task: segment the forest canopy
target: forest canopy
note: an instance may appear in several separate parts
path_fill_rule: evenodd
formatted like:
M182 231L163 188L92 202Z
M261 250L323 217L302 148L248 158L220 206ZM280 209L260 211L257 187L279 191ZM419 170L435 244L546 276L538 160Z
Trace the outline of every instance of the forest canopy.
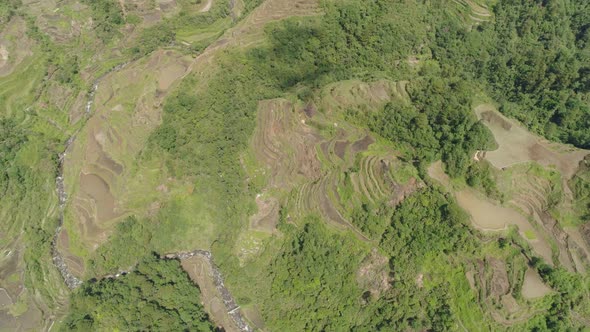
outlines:
M200 291L192 282L176 260L164 260L156 255L147 255L132 272L115 278L109 277L96 281L86 283L74 293L71 299L71 309L62 326L63 331L119 330L136 331L160 330L181 331L214 331L213 327L201 304Z

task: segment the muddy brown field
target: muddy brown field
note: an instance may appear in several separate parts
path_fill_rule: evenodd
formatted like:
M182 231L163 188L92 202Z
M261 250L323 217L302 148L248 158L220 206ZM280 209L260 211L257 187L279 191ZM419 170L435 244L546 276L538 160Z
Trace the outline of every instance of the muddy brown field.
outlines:
M537 272L530 268L528 268L525 274L525 277L522 288L522 294L525 299L534 299L542 297L547 294L551 293L551 289L545 285L545 284L541 279Z
M496 167L502 169L517 164L532 161L536 162L544 166L554 167L562 173L568 180L575 173L578 168L579 163L590 151L578 149L555 143L552 143L533 134L528 131L515 121L506 117L498 112L493 106L486 104L482 104L475 108L476 114L492 132L499 146L497 150L486 152L486 159Z

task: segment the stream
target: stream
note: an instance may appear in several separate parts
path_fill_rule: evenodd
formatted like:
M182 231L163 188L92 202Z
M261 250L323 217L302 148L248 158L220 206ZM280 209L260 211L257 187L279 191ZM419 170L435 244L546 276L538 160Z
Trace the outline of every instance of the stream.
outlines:
M51 251L53 263L59 271L66 285L71 291L83 285L83 281L72 274L68 267L64 257L60 252L58 246L59 235L63 226L64 216L67 200L67 194L64 182L64 164L65 158L69 149L75 140L80 128L75 133L70 136L66 142L64 147L64 151L58 154L58 173L56 177L56 187L59 203L59 208L58 225L52 240L51 247ZM169 254L163 257L165 259L175 259L182 260L197 256L204 257L210 265L213 272L213 281L217 291L221 294L225 308L232 319L240 331L248 332L253 330L246 322L233 297L225 285L222 275L218 267L214 264L212 253L204 250L195 250L190 252L181 252ZM127 66L130 63L126 62L113 68L99 78L95 80L89 93L87 102L85 108L85 114L87 120L91 113L95 95L100 83L107 75L120 70ZM102 278L116 278L126 275L129 271L121 271L115 275L109 275Z

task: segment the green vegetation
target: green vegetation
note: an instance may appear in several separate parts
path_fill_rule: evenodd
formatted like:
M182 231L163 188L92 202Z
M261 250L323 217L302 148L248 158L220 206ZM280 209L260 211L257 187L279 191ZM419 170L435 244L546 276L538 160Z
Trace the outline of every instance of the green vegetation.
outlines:
M196 77L186 81L178 94L166 103L163 125L152 135L152 143L167 152L167 164L176 176L188 176L201 185L197 190L204 191L226 216L245 216L244 209L249 187L243 186L239 156L251 134L257 100L300 91L313 91L298 96L313 99L314 90L338 80L379 76L394 79L411 79L408 91L410 103L393 102L367 116L353 111L348 113L358 122L407 151L405 158L424 165L440 157L446 162L448 175L467 178L470 185L481 188L490 196L501 199L487 165L474 164L471 160L474 152L492 147L491 135L472 113L471 102L477 86L464 67L455 68L437 52L450 36L429 34L418 26L411 40L403 40L400 31L412 28L417 16L406 18L401 13L420 15L430 9L377 1L366 3L349 1L341 4L325 3L326 19L309 18L288 20L268 28L269 45L243 54L235 52L219 60L220 69L204 90L196 87L194 94L187 93L190 86L202 86ZM460 261L480 254L477 239L465 223L466 217L454 202L436 189L427 188L407 198L393 211L366 204L353 209L352 222L370 238L379 239L380 247L386 254L395 280L390 291L384 291L374 298L352 278L362 263L349 257L365 257L369 249L357 249L360 243L349 234L335 235L315 218L308 219L298 226L282 225L286 238L269 240L265 245L269 249L256 261L250 263L244 276L228 244L234 242L240 229L231 221L223 222L221 238L214 249L243 303L260 307L267 327L279 330L291 325L301 329L376 329L385 327L442 330L455 328L458 320L469 319L472 327L478 326L477 320L486 319L488 326L496 326L489 317L470 309L478 304L476 295L469 292ZM431 257L449 262L454 280L432 279L428 287L418 288L415 279L420 270L434 268ZM429 52L419 46L432 37L434 59L415 72L402 62L410 55ZM371 39L376 32L391 42L377 42ZM448 21L438 19L433 21L441 28ZM315 294L313 303L308 301L309 294ZM282 249L276 254L270 253L277 247ZM255 279L256 285L243 286ZM452 297L446 290L453 287ZM400 46L389 50L387 45Z
M201 295L176 260L161 259L159 255L179 250L210 249L240 307L259 312L264 330L402 330L581 330L590 314L589 277L542 263L514 228L507 234L482 234L468 227L468 217L451 196L427 178L426 167L441 158L450 177L504 203L504 193L497 184L500 172L484 161L473 162L474 152L494 148L492 135L473 113L474 96L489 96L501 104L501 111L549 138L590 148L590 79L590 6L581 1L488 1L490 16L477 25L468 22L472 1L321 1L322 15L291 18L265 26L265 41L246 47L231 33L224 35L228 43L205 53L206 63L194 63L182 81L170 83L176 88L163 99L162 113L142 114L141 103L150 104L153 98L140 91L117 111L133 113L130 130L161 117L161 125L149 133L147 143L117 180L106 184L114 194L129 193L129 200L140 201L125 184L145 180L147 190L158 190L156 201L137 218L118 196L113 218L99 227L114 231L82 259L85 284L68 295L51 260L51 244L60 214L54 186L64 141L84 125L89 116L81 115L89 85L116 64L141 59L162 47L197 55L234 25L239 38L259 27L238 25L237 11L251 12L262 0L244 1L238 11L227 1L214 1L209 13L198 12L202 1L178 0L179 11L147 27L131 5L125 16L119 0L81 1L89 7L76 14L65 5L63 20L93 21L92 28L80 24L81 34L49 36L58 29L23 8L18 0L0 3L0 29L15 14L27 19L27 34L34 42L33 52L7 77L0 77L0 195L0 214L3 218L2 247L24 249L24 283L51 318L64 315L62 330L213 330L213 326L201 305ZM298 211L292 200L302 187L267 183L276 170L260 166L252 142L260 100L284 98L294 105L288 117L273 108L273 116L298 123L305 144L316 142L313 129L344 149L336 164L318 145L308 147L323 156L310 155L302 162L312 175L297 174L297 180L324 194L344 220L334 228L316 212ZM384 101L377 106L360 105L331 110L320 102L322 93L341 80L399 83L392 99L387 87L361 86L351 93L367 94ZM567 197L559 173L537 166L526 171L547 181L549 190L533 186L552 214ZM577 227L589 218L590 192L588 169L583 167L570 182ZM553 292L541 299L526 299L521 295L527 263L536 269ZM257 212L254 197L273 198L269 211L269 232L253 230L248 219ZM373 143L350 158L350 147L368 135ZM77 231L92 232L89 225L68 228L72 247L80 236ZM489 295L501 287L489 280L501 273L508 275L506 290ZM102 149L102 140L117 140L116 132L91 132ZM23 296L11 311L23 314L29 300ZM505 301L514 300L517 314L500 311ZM374 162L386 181L370 173L369 162ZM147 172L162 174L162 182L149 182ZM263 9L274 18L279 1ZM134 31L123 42L122 27ZM361 188L360 176L367 176L368 188ZM117 278L106 277L124 270L133 270ZM277 230L271 219L277 209ZM74 144L87 144L84 136ZM332 178L339 188L329 188ZM480 18L489 10L480 8Z
M119 33L119 29L125 22L122 10L118 1L114 0L83 0L83 3L89 5L92 11L92 17L95 31L100 39L104 42L109 42L112 37Z
M72 295L71 309L62 326L63 331L80 330L132 330L136 331L155 330L168 330L213 331L213 327L200 302L200 293L176 260L163 260L153 255L143 259L133 272L115 279L108 278L86 284Z
M587 102L590 86L588 80L590 48L588 22L590 7L585 1L519 1L501 0L493 7L494 23L485 23L470 31L454 21L446 20L438 24L433 57L444 64L465 71L464 76L482 84L502 106L501 111L518 119L531 129L551 139L563 141L581 147L590 147L590 134L587 129L590 123L590 111Z
M495 179L493 175L492 167L489 163L485 162L471 164L468 168L465 176L467 184L472 187L480 189L489 197L502 201L503 199L503 194L498 190Z
M131 48L133 55L138 57L140 56L144 56L152 52L158 48L162 46L166 46L172 44L175 40L176 36L174 30L170 26L166 24L158 25L143 30L135 47Z
M133 266L138 263L138 258L137 253L141 253L150 252L150 248L149 243L152 236L151 232L145 228L149 227L144 223L139 222L136 218L131 217L117 225L116 231L107 244L100 247L94 255L95 259L91 260L92 270L92 275L105 275L111 273L115 273L120 269L126 269Z
M2 28L10 19L15 13L18 8L22 4L21 0L7 0L0 3L0 28Z
M318 218L309 217L298 227L288 224L281 225L281 230L286 236L279 252L274 252L272 243L266 253L260 265L248 266L246 273L256 273L257 286L252 286L252 295L248 297L262 308L267 327L277 330L293 327L299 330L376 330L387 328L398 330L411 329L430 329L439 330L452 329L455 323L454 313L450 308L450 298L446 292L448 282L461 282L461 276L456 276L456 281L443 278L433 281L428 287L420 288L415 281L419 272L431 265L427 257L437 256L439 260L447 260L458 255L464 255L474 249L475 243L465 230L464 217L454 202L449 201L438 191L424 190L407 199L388 216L379 216L386 221L386 229L381 241L379 254L370 254L369 245L361 243L350 233L341 234L327 228ZM232 274L232 279L244 282L250 278L242 279ZM469 302L461 309L466 310L475 302ZM269 291L264 288L267 283L272 284ZM472 296L470 290L461 290ZM265 266L267 258L271 263Z
M562 268L553 268L546 264L540 261L536 261L535 266L538 270L541 276L557 293L551 296L551 308L537 319L532 321L528 326L530 330L549 331L576 329L582 330L585 327L573 316L588 317L590 314L590 297L588 291L590 284L590 278L586 275L581 275L569 272Z
M18 170L12 167L19 148L25 143L27 139L24 132L18 128L13 120L5 119L0 119L0 169L3 171L0 175L0 191L5 195L7 190L6 186L10 183L9 178L17 178Z
M453 202L444 197L442 193L432 190L424 190L413 195L402 202L393 213L391 224L386 230L381 241L381 245L384 249L394 260L394 270L401 270L408 269L412 272L412 266L417 267L427 253L442 253L456 252L460 247L468 246L469 232L465 223L467 219L465 213Z
M358 304L362 291L356 286L354 271L358 268L359 260L367 249L358 248L351 236L342 236L331 234L319 220L310 219L300 230L292 230L293 234L282 251L271 264L269 271L272 282L270 296L266 301L263 314L274 330L294 329L299 330L337 330L346 329L350 326L359 310ZM331 277L341 272L340 277Z

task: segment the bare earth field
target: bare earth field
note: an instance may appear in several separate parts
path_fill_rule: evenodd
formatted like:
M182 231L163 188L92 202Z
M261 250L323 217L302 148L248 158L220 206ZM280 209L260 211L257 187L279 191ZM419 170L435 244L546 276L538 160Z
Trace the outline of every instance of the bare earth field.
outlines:
M486 152L485 158L497 168L502 169L517 164L532 161L536 162L544 166L555 167L564 176L568 179L575 173L578 168L579 163L590 151L578 149L560 144L556 143L552 143L533 134L528 131L511 119L507 118L500 113L491 105L484 104L476 107L475 110L476 114L492 132L499 146L497 150Z
M544 284L537 272L530 268L526 272L524 282L522 288L522 294L525 299L534 299L542 297L547 294L551 292L551 289Z

